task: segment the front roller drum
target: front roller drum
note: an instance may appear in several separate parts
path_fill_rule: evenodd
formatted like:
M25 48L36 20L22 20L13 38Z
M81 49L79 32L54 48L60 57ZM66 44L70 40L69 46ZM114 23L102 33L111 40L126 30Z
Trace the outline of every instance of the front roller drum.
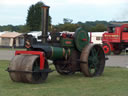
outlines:
M104 70L105 64L105 55L103 50L101 46L96 44L94 45L95 44L90 44L86 46L84 47L86 48L83 48L80 58L81 63L80 64L81 70L85 76L90 77L103 75L102 74Z
M11 60L8 70L9 70L9 74L11 79L16 82L32 83L43 83L46 79L48 75L48 72L41 72L40 69L40 61L39 56L35 55L17 55ZM45 61L44 68L47 69L48 69L48 64L46 60Z

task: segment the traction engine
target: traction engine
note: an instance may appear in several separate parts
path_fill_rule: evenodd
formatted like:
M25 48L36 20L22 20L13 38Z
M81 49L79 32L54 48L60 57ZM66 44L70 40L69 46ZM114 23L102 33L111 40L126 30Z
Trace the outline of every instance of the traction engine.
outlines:
M89 41L88 32L87 32L82 28L78 28L75 32L74 34L70 34L64 33L63 34L59 33L54 33L54 36L52 36L51 40L48 40L48 34L47 36L48 26L48 20L49 6L44 5L46 6L42 6L42 14L43 12L42 19L42 35L40 36L41 40L41 42L37 42L37 41L34 37L30 36L29 35L25 41L26 43L25 45L27 49L27 51L16 51L14 56L9 65L8 70L10 77L13 81L19 82L30 83L40 83L44 82L47 78L48 77L48 73L53 71L49 68L48 61L48 60L52 60L58 73L61 75L67 75L74 74L77 72L82 72L85 76L90 77L99 76L103 73L105 65L105 55L103 50L101 46L99 45L90 44Z

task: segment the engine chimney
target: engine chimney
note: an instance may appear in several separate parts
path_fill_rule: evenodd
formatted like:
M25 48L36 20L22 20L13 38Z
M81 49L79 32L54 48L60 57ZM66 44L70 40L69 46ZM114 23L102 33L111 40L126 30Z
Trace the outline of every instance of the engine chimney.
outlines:
M48 21L49 13L49 9L50 7L46 5L43 5L42 8L42 43L46 43L48 36L47 31L48 33Z

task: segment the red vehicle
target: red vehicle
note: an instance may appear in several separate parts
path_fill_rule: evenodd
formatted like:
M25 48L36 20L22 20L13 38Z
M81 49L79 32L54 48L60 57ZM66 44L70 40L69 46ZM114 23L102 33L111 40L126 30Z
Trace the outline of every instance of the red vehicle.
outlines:
M103 44L103 49L105 54L109 54L108 55L112 52L116 55L119 55L122 51L124 49L128 47L128 24L111 24L110 26L109 24L108 31L109 32L104 33L103 36L102 40Z

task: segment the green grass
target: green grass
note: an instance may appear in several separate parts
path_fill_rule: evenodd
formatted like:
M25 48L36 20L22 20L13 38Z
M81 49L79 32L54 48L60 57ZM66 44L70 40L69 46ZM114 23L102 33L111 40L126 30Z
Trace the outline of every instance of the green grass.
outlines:
M104 73L101 77L89 78L83 76L83 74L79 73L74 74L76 75L66 76L62 76L60 75L55 71L49 74L49 76L44 84L33 84L19 83L11 81L10 77L9 76L7 71L6 73L5 69L8 67L9 61L0 61L0 96L128 96L128 69L124 68L114 68L106 67L104 71Z

